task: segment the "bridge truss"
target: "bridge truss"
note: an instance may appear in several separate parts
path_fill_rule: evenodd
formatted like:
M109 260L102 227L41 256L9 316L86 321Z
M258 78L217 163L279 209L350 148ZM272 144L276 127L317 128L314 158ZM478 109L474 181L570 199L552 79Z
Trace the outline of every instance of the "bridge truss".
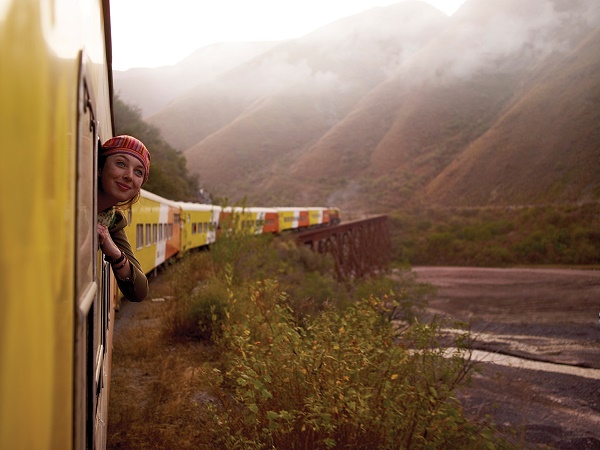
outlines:
M337 278L344 281L356 278L360 278L382 272L388 268L391 258L391 244L387 216L377 216L371 218L344 223L336 226L307 231L298 234L296 240L299 244L307 246L313 250L323 254L330 254L334 259Z

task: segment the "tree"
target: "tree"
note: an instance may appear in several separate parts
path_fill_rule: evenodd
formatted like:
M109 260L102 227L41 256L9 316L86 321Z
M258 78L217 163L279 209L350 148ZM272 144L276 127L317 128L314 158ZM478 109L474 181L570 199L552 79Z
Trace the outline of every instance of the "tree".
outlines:
M134 136L144 142L151 154L151 168L148 182L144 185L144 189L174 201L203 201L199 197L199 182L197 174L189 174L185 157L178 151L169 145L162 137L158 128L144 121L139 108L125 104L117 95L114 100L114 110L116 135L125 134Z

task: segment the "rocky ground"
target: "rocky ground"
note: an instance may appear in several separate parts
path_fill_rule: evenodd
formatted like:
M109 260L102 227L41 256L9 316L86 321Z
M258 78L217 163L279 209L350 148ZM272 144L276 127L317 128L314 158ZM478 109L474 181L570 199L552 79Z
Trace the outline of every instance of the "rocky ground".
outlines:
M487 415L506 432L514 435L513 441L516 446L527 448L600 449L600 328L598 316L600 309L600 271L549 269L497 269L417 267L415 271L419 280L436 285L439 291L430 301L430 310L437 314L468 321L476 339L475 348L496 353L495 362L480 363L481 371L460 395L470 414L481 417Z

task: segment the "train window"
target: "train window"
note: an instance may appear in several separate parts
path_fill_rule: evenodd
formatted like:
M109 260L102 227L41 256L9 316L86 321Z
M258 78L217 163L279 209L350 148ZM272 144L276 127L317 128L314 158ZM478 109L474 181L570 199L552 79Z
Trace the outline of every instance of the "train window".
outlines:
M129 225L133 224L132 223L132 209L130 208L129 207L127 216L128 224Z
M145 229L146 227L146 246L150 246L151 244L151 226L150 224L146 224Z
M137 224L136 227L136 249L138 250L144 247L144 243L143 228L143 224Z
M179 224L180 220L180 215L178 214L174 214L173 219L174 224Z
M157 224L152 224L152 243L156 243L158 241L157 239L158 235L157 230Z
M196 223L192 223L192 234L196 234L197 232L197 225Z

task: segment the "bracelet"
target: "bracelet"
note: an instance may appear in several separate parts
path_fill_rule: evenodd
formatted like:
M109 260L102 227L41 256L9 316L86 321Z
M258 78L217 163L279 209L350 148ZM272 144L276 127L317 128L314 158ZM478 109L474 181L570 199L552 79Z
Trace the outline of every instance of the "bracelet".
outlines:
M117 271L123 268L129 261L127 258L124 258L124 260L118 267L112 266L114 271Z
M116 259L112 259L107 257L107 256L104 257L105 261L109 262L112 265L121 263L126 257L125 253L122 250L120 256Z

